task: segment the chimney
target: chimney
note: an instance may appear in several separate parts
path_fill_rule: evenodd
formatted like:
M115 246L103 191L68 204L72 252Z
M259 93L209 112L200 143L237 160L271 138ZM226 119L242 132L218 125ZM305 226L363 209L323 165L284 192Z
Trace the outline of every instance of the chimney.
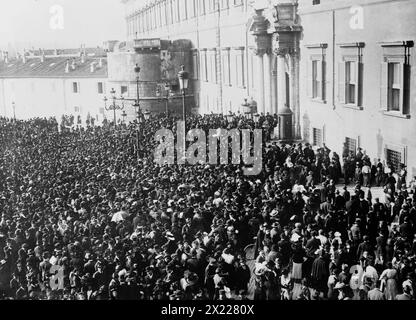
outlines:
M65 69L65 73L69 73L69 68L70 68L69 64L69 60L67 58Z
M103 66L103 61L101 57L99 60L99 68L102 68Z
M45 54L43 48L41 51L41 61L42 63L45 62Z
M76 67L75 62L75 57L74 59L73 57L71 66L72 70L75 70Z
M57 56L58 56L58 50L56 49L54 49L54 55Z
M81 54L81 63L84 64L85 62L85 55L83 51Z
M6 50L4 53L4 62L7 64L9 62L8 57L8 53Z
M90 72L93 73L95 72L95 62L92 62L90 65Z
M22 61L24 65L27 61L26 58L26 50L24 50L24 52L22 56Z

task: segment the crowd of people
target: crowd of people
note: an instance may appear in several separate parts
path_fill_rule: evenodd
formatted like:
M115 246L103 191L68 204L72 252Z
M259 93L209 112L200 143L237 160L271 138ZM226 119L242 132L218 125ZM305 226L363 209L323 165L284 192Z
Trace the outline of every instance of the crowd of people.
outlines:
M56 119L15 120L0 118L0 299L64 300L205 300L249 299L268 300L384 300L414 300L416 237L416 183L407 181L405 166L397 173L393 167L376 160L372 166L368 156L361 149L355 154L344 152L341 158L325 146L316 150L306 143L287 144L271 141L263 146L263 169L258 176L244 175L241 165L159 165L153 161L153 151L157 144L153 136L159 128L176 129L176 117L162 114L143 121L116 126L108 121L99 126L90 121L87 126L68 129L66 123L59 124ZM220 115L191 115L187 117L186 129L247 128L262 128L266 143L278 121L273 116L261 116L257 122L239 115L232 120ZM372 199L371 185L383 187L386 195L385 199ZM356 184L353 193L346 187L340 190L335 186L343 180L347 183L351 180Z

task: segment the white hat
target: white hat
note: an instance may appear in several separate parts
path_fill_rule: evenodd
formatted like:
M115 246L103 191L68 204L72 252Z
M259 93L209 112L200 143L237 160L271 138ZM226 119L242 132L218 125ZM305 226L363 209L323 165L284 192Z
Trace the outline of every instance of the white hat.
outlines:
M300 241L298 240L302 237L296 233L294 233L291 237L291 239L289 239L293 242L295 242Z

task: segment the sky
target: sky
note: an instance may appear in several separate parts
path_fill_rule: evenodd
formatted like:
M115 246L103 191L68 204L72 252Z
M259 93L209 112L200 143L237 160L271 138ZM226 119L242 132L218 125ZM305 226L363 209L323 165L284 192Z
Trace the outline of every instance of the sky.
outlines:
M64 48L77 48L82 44L91 47L101 46L105 40L126 40L126 28L124 16L124 7L120 0L1 0L0 21L0 49L12 51L16 48L19 50L35 48L55 49Z

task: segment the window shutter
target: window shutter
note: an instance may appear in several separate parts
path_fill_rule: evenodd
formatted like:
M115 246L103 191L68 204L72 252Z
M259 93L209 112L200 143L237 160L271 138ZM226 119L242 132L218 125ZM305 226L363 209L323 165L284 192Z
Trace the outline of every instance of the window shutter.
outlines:
M362 106L363 90L363 63L359 62L357 64L357 82L356 86L357 86L356 92L357 97L356 101L358 106Z
M405 67L404 63L401 63L400 66L400 72L399 76L400 82L400 98L401 110L404 115L404 81Z
M405 114L409 114L410 112L409 108L410 106L410 91L411 71L411 66L408 64L404 64L403 69L404 70L403 75L404 76L403 83L403 113Z
M381 73L380 77L381 81L380 90L381 90L380 95L381 99L380 104L380 108L385 111L389 110L388 109L388 89L389 91L388 84L388 63L384 61L381 65Z
M327 61L323 60L321 62L321 72L322 90L322 95L321 99L324 100L326 100L326 66L326 62Z
M307 93L308 97L312 98L313 96L313 62L312 60L308 60L307 63Z
M345 104L346 93L345 74L345 62L343 61L338 64L338 99L339 103L344 104Z

